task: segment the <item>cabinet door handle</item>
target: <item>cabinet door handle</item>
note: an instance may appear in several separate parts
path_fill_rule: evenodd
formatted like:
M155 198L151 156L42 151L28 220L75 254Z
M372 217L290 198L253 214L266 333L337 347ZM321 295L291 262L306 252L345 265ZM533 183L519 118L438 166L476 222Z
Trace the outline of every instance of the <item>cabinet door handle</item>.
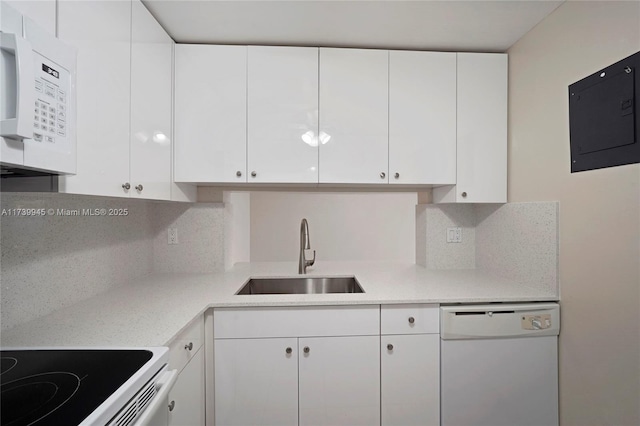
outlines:
M306 345L303 349L303 351L306 355L307 354L310 352L310 348L307 346Z
M242 172L241 171L237 171L236 174L237 177L241 177L242 176Z
M394 176L397 180L400 176L400 175L397 171L394 175Z
M122 188L126 190L129 190L131 186L129 182L124 182L126 183L122 184Z
M461 195L464 199L465 198L467 197L467 192L462 192Z
M385 172L381 172L380 174L380 178L383 179L386 177L386 173Z
M143 186L144 185L140 184L136 186L135 189L141 192L142 192L143 188Z
M387 350L392 351L394 347L392 344L387 344Z
M292 349L291 347L287 347L286 350L286 354L290 354L292 353Z
M185 350L191 351L193 348L193 344L194 343L190 342L184 346Z
M174 410L175 406L175 400L172 400L168 405L168 409L171 413Z
M251 174L252 177L256 177L257 175L258 174L254 171L252 171Z
M411 324L414 324L415 322L414 316L413 318L412 316L408 318L408 322Z

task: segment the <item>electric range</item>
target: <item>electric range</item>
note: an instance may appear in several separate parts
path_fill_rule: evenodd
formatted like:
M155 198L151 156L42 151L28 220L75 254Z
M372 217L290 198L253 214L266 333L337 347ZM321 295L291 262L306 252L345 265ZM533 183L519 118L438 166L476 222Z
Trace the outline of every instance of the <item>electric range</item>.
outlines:
M150 348L130 348L102 349L88 348L4 349L0 351L0 386L1 398L0 423L4 426L35 425L132 425L150 404L159 389L158 380L167 369L168 349L164 347Z

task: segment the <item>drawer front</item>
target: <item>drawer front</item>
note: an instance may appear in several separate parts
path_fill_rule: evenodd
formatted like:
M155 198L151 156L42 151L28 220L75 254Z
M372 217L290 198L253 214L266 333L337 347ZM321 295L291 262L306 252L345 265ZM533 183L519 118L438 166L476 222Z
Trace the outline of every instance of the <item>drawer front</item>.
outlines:
M362 305L364 306L328 307L324 306L302 307L214 308L214 338L301 337L341 336L356 335L379 335L379 305Z
M405 304L401 305L381 305L381 335L400 334L435 334L439 333L439 307L435 304Z
M169 346L169 364L171 369L176 369L180 372L203 345L204 339L204 324L203 317L199 317L174 339Z

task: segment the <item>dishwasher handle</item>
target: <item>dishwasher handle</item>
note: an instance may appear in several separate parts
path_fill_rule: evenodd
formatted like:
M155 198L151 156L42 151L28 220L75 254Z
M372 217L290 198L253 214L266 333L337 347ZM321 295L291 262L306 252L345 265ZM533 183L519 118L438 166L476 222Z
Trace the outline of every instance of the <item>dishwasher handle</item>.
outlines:
M555 303L528 303L526 304L504 304L444 306L440 308L440 334L442 340L477 339L528 337L541 336L558 336L560 327L559 305Z

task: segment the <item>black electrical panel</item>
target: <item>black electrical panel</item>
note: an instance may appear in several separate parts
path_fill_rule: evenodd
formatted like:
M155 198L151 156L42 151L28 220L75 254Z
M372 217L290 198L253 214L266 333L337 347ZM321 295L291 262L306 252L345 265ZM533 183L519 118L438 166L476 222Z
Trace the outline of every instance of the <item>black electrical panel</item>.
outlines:
M569 116L570 128L571 172L576 172L636 163L640 163L640 115L637 110L637 102L640 98L640 51L569 86Z

